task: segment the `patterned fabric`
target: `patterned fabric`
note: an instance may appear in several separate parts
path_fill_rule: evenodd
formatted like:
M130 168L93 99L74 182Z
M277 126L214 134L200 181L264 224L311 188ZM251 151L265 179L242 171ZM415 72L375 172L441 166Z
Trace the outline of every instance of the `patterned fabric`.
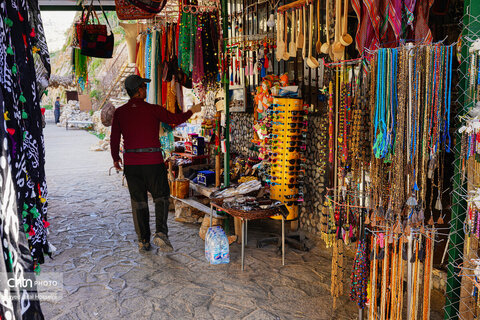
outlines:
M28 0L28 8L31 34L36 35L32 38L32 50L35 61L35 65L37 88L37 92L40 99L48 85L51 72L50 58L45 36L43 26L38 0Z
M0 319L44 319L38 301L32 300L24 289L7 287L7 271L18 275L33 272L35 264L43 263L45 254L49 252L46 237L47 217L46 186L44 168L44 147L38 89L32 49L36 34L31 32L30 13L38 9L38 3L34 1L13 0L1 2L0 7L0 107L3 116L0 120L0 195L0 256ZM45 70L49 69L48 57L44 56L42 63ZM40 24L37 30L42 30Z

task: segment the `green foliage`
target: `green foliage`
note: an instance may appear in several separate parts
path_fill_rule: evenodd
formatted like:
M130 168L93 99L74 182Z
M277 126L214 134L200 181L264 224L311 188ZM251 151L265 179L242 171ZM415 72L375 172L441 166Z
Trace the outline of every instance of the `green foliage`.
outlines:
M90 91L90 98L94 98L98 100L100 100L101 92L99 90L95 89L94 89Z
M89 113L90 116L93 116L94 111L92 110L90 110Z
M43 105L42 107L46 109L47 110L52 110L53 108L53 106L51 105Z
M88 132L94 135L101 140L103 140L105 138L105 134L103 133L98 133L92 130L88 131Z

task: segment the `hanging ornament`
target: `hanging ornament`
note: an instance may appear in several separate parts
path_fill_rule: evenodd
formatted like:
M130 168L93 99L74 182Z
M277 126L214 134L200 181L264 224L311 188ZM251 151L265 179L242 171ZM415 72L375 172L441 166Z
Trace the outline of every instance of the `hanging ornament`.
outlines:
M269 18L267 22L267 26L270 28L276 27L275 26L275 19L274 14L270 14Z

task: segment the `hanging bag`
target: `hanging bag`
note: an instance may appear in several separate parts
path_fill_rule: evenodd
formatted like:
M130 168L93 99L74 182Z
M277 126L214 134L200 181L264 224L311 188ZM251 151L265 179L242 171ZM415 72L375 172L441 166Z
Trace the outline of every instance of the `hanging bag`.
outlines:
M115 9L119 20L131 20L146 19L150 19L154 17L156 13L152 13L144 11L132 4L127 0L115 0Z
M142 10L149 13L154 13L156 14L160 12L164 7L167 1L165 0L126 0L129 2L133 5Z
M92 1L92 9L87 15L86 19L87 23L88 23L89 17L93 10L93 14L97 19L98 24L91 24L86 24L82 34L81 47L81 54L85 56L101 58L112 58L114 45L114 36L110 25L107 17L102 7L101 9L110 30L110 34L107 33L107 29L105 25L101 27L98 17L95 12L93 8L93 0Z

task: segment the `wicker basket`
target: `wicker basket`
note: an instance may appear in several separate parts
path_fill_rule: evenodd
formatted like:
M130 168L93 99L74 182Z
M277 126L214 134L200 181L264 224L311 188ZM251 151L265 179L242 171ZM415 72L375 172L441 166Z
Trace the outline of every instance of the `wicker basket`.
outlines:
M221 208L226 212L231 215L238 218L249 219L247 220L264 219L273 216L282 214L278 208L262 209L247 211L240 210L229 208ZM212 199L211 201L217 205L222 207L223 199Z

